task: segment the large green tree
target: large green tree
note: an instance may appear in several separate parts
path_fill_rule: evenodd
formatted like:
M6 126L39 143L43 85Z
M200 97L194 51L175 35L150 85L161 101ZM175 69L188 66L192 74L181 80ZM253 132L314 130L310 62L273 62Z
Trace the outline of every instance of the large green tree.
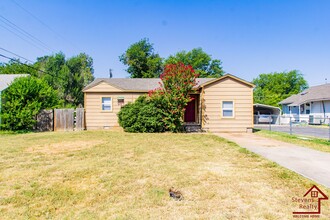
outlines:
M279 102L288 97L292 95L300 92L307 88L308 88L308 84L301 73L297 70L293 70L288 72L277 72L265 74L260 74L257 78L253 79L253 83L257 86L254 90L254 102L268 105L279 106Z
M40 77L45 79L54 89L58 91L59 98L64 101L65 106L76 106L84 102L82 89L89 83L94 79L93 59L85 53L81 53L66 60L64 53L58 53L50 56L46 56L38 58L36 64L35 62L35 66L42 71L38 73Z
M57 93L45 80L39 79L35 77L22 77L14 80L10 87L5 90L3 94L3 102L1 114L2 121L1 128L8 130L31 130L36 123L35 116L43 109L54 108L59 106L60 104Z
M47 56L39 57L34 64L24 64L17 60L13 60L7 63L0 63L0 74L19 74L23 73L43 79L56 91L60 100L63 100L63 105L67 107L74 107L83 104L84 99L82 89L94 79L93 59L85 53L81 53L76 56L71 57L67 59L63 53L61 52Z
M32 69L33 65L32 65L25 63L20 62L20 60L18 59L16 60L11 60L7 63L0 63L0 74L26 74L35 75L37 71L38 70Z
M127 71L130 75L131 78L153 78L158 77L162 71L162 59L156 52L155 54L153 46L146 37L138 42L131 45L126 51L126 52L119 57L120 61L127 66L128 66Z
M68 68L64 70L70 72L68 79L69 78L65 92L65 100L70 101L74 105L83 104L84 96L82 91L84 87L92 81L94 80L94 76L93 75L94 71L93 66L93 59L89 56L86 54L82 53L78 55L71 58L67 60L66 65Z
M224 73L223 69L222 68L222 63L220 60L216 59L212 59L211 55L208 54L201 49L203 48L195 48L188 52L184 51L179 52L174 55L169 56L165 61L165 65L168 64L172 64L183 63L186 65L191 65L195 71L195 72L199 74L199 77L204 78L208 77L212 78L216 78L221 77Z

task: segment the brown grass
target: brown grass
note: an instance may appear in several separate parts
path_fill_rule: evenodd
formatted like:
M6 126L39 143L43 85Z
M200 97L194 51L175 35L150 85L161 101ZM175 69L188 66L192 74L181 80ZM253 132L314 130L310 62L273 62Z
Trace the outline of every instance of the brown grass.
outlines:
M83 150L89 148L91 148L97 145L104 143L104 141L92 140L83 140L71 141L66 140L56 143L48 144L42 143L38 145L27 148L26 151L30 153L35 153L54 154L65 153L75 151Z
M290 198L301 196L314 183L302 177L218 137L208 134L187 135L183 134L131 134L118 131L90 131L86 132L25 134L17 135L0 135L0 219L25 219L29 218L76 219L287 219L292 217L293 205ZM169 197L168 190L171 186L179 190L184 194L184 201L175 201ZM322 212L324 218L330 217L329 202L325 200ZM329 195L329 189L321 188Z

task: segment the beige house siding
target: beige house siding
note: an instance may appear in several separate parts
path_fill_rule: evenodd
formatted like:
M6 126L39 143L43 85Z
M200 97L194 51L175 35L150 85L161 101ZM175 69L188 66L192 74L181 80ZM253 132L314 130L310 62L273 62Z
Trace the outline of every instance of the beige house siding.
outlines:
M205 83L192 94L198 94L196 102L199 104L195 107L196 115L196 122L202 125L202 129L214 132L247 132L247 129L253 127L253 89L254 85L231 75L228 75L221 78L212 80ZM84 91L85 95L85 115L86 129L106 129L119 126L117 114L121 108L121 104L118 103L118 97L124 97L124 104L135 101L140 95L148 93L142 89L138 90L127 90L127 83L129 82L124 81L124 84L113 85L105 81L95 82L92 86L87 86ZM222 117L222 101L233 101L234 105L234 116L230 118L226 118ZM102 110L102 97L112 97L112 111L106 111ZM126 90L121 88L121 85L126 86ZM131 86L133 88L137 87Z
M118 103L117 97L124 97L124 105L130 102L134 102L138 97L145 93L134 93L128 92L130 93L118 92L85 92L85 103L86 125L86 129L90 130L93 129L107 129L113 127L119 127L118 121L117 114L120 110L121 106ZM102 97L112 97L112 111L102 111ZM98 85L90 89L98 90L97 86L98 87L104 85ZM92 90L87 90L90 91Z
M212 131L213 132L246 132L248 127L249 128L253 127L253 87L249 85L243 83L233 78L228 77L221 80L205 86L202 96L204 101L203 108L202 118L203 122L203 129ZM226 118L222 117L222 101L233 101L234 105L234 116L231 118Z

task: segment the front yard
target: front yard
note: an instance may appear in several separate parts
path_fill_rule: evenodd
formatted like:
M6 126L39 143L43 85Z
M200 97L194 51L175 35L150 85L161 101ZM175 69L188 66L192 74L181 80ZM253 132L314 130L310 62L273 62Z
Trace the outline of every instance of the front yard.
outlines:
M105 218L130 219L174 219L183 218L194 219L198 218L211 219L239 219L243 218L260 219L286 219L292 217L293 208L292 197L302 196L313 183L310 181L253 154L221 138L208 134L133 134L116 131L84 131L86 132L22 134L0 134L0 219L54 218L85 219ZM176 201L169 197L168 190L172 186L180 190L184 196L184 200ZM329 201L324 201L322 209L323 217L330 217ZM320 186L328 196L330 190Z

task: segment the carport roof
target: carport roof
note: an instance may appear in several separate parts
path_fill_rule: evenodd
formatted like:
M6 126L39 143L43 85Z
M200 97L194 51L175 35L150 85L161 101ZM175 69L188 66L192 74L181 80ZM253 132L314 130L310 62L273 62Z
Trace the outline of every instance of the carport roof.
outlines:
M330 84L322 84L324 85L313 86L309 88L298 94L294 95L291 96L278 103L280 104L285 104L289 106L297 106L308 102L315 101L330 100Z
M253 104L253 106L258 107L260 106L261 107L275 109L281 109L279 107L268 105L256 103L257 104Z
M259 110L262 111L259 109L267 109L271 110L273 115L280 115L281 113L281 109L279 107L268 105L256 103L257 104L253 104L254 110L255 112L256 111L256 108L259 108L258 112ZM254 111L254 115L255 113Z

